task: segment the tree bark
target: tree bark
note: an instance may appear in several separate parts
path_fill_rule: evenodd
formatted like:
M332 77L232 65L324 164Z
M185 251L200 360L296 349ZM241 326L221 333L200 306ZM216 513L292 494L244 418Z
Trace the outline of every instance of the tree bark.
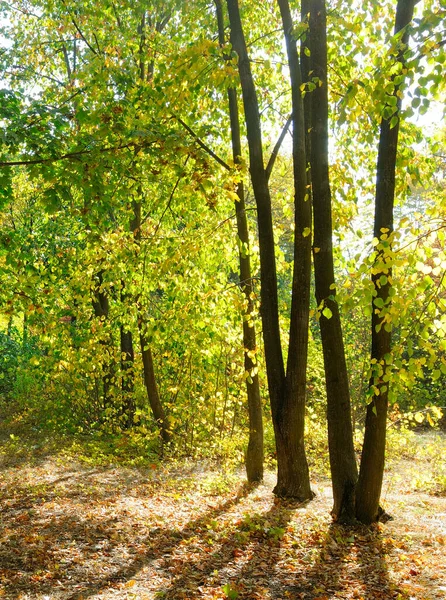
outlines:
M294 412L298 439L298 453L295 459L300 461L302 473L305 471L305 479L310 480L304 446L305 410L306 394L306 377L308 350L309 322L311 278L311 232L312 224L310 196L307 185L307 161L305 145L305 123L303 102L301 88L302 81L299 58L296 40L293 34L293 24L288 0L278 0L283 26L290 74L293 134L292 141L294 191L294 256L288 356L286 374L287 388L286 399L290 412ZM305 493L309 497L313 496L308 483Z
M169 421L161 402L158 390L154 368L153 356L150 347L147 343L141 328L140 330L140 341L143 364L144 372L144 381L151 409L157 424L160 430L161 437L164 443L169 444L172 436Z
M124 418L124 426L129 429L134 423L134 417L136 409L134 394L134 358L133 337L131 332L121 323L120 328L121 371L122 406L121 411ZM125 302L125 294L121 290L121 301Z
M172 434L169 420L161 402L155 375L152 353L144 332L145 324L141 308L138 303L138 310L137 314L141 353L143 364L144 381L151 410L159 428L161 437L164 443L170 443L172 438ZM135 243L140 246L141 240L141 201L138 199L133 202L133 218L129 227L133 233ZM142 198L142 188L138 189L138 198Z
M144 321L141 309L138 304L137 319L141 354L143 365L144 382L150 407L164 443L170 443L172 436L169 420L164 410L159 394L155 373L152 353L144 332ZM153 60L147 63L145 46L147 22L146 12L144 9L138 30L139 40L139 76L140 82L153 78L154 66ZM133 214L129 228L133 235L134 243L139 247L141 243L141 199L144 195L141 184L138 188L138 199L133 201ZM121 326L121 351L133 366L134 360L132 331L124 331ZM164 15L153 25L157 32L161 32L168 21L168 16ZM133 411L132 422L134 413L136 407L131 394L128 398L128 411Z
M305 453L304 440L305 379L306 359L305 334L302 329L308 316L305 300L310 291L298 286L307 273L307 265L300 263L300 255L296 256L293 275L292 308L287 373L285 371L280 335L274 237L270 193L263 155L259 107L244 36L237 0L227 0L227 4L231 28L231 43L238 56L238 64L245 114L249 152L249 163L251 180L257 207L261 274L261 312L266 366L273 424L275 433L278 469L278 478L274 493L279 496L295 498L302 501L312 498L313 494L310 487L308 466ZM300 252L303 246L305 223L299 219L301 207L296 204L296 212L295 251ZM301 191L299 181L295 181L297 195Z
M328 107L326 9L324 0L312 0L309 4L309 36L311 76L319 79L314 90L308 93L311 104L311 135L311 169L314 228L313 254L317 305L330 310L332 314L325 315L321 312L319 321L323 351L327 398L327 416L329 451L334 503L332 513L333 519L343 522L352 522L355 518L355 489L358 473L354 448L349 384L339 308L336 299L332 236L332 219L331 192L329 175L328 134Z
M365 432L356 497L356 517L362 522L367 524L378 520L380 511L379 503L381 492L385 460L386 429L389 387L391 372L391 323L384 320L392 302L390 294L392 273L390 252L392 248L393 214L395 187L395 175L401 103L399 85L395 85L393 95L397 98L396 111L393 115L384 117L381 123L377 165L374 234L379 241L376 251L372 280L374 286L375 296L372 307L372 340L371 359L374 372L369 385L372 399L367 408ZM404 55L409 37L407 26L412 20L414 8L417 0L398 0L396 9L395 28L395 35L404 30L400 39L397 60L404 66ZM390 124L393 116L397 116L397 123Z
M114 376L114 371L113 364L110 359L109 350L113 345L113 341L110 335L107 340L101 339L100 343L103 348L103 354L102 361L104 372L102 379L103 390L103 406L106 407L110 404L110 390ZM103 291L102 288L104 271L101 268L96 275L97 281L95 281L93 288L93 294L92 303L94 314L95 316L104 320L104 321L108 319L109 311L109 303L108 294Z
M239 258L240 286L245 298L246 307L243 314L243 329L244 361L245 373L249 373L250 377L246 379L249 425L249 437L245 463L248 482L253 483L263 480L264 445L262 407L258 374L254 372L257 363L252 358L257 350L255 325L249 321L254 310L252 277L249 250L249 237L248 224L245 207L245 196L244 183L240 181L237 187L238 201L235 202L235 206L237 225L237 232L241 247ZM232 151L234 164L239 165L241 161L242 151L237 92L235 88L228 88L228 101L230 118ZM221 0L215 0L218 25L219 41L221 46L225 45L224 23L222 5Z

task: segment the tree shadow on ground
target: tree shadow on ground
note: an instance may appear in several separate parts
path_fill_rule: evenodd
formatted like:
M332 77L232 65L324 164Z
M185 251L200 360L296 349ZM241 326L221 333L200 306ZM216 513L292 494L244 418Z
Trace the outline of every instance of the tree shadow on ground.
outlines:
M198 593L209 591L217 586L226 585L227 596L231 598L230 591L237 594L237 598L254 598L258 588L267 585L269 569L276 563L280 550L280 539L285 534L286 528L294 514L297 505L285 504L277 502L266 513L247 513L226 529L222 528L217 547L212 537L208 538L206 551L194 554L186 550L170 558L177 574L173 578L169 586L158 590L160 597L170 600L198 597Z
M36 509L39 498L32 497L17 510L10 512L3 521L2 544L0 551L0 591L5 598L16 598L22 592L37 594L49 594L51 598L84 599L132 579L138 572L153 561L157 561L174 552L179 543L187 543L201 532L208 531L208 525L248 495L253 487L245 485L238 490L237 494L209 509L179 528L145 527L134 518L123 526L122 520L126 517L118 512L114 518L86 513L84 517L74 514L66 515L63 510L64 498L60 509L50 517L40 515ZM89 498L93 514L97 504L94 499ZM101 494L98 502L105 502Z
M51 474L49 467L39 474L36 480L32 473L29 478L19 469L12 469L0 483L0 500L2 504L2 515L4 519L14 519L17 512L31 509L37 504L41 505L62 499L66 501L71 500L86 503L109 502L127 494L132 495L135 489L143 489L145 494L150 494L158 485L160 481L156 473L139 470L130 471L124 475L119 469L119 476L115 467L102 467L90 469L77 465L75 470L63 471L58 478Z
M361 526L352 527L335 524L330 525L325 534L319 533L320 539L313 540L318 544L319 550L314 562L306 568L295 573L282 588L282 593L295 600L309 600L319 597L324 599L350 596L352 592L359 598L370 600L376 598L389 600L397 597L398 592L389 578L385 557L385 551L378 526L369 527Z

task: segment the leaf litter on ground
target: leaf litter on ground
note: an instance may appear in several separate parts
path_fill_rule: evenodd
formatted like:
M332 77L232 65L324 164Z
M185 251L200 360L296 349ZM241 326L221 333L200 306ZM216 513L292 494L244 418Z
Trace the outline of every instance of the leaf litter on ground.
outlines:
M100 599L175 599L306 600L351 599L362 600L439 600L446 597L446 498L414 490L408 473L424 467L411 460L393 464L386 476L383 495L386 510L392 513L395 520L369 527L344 527L330 522L331 494L329 481L321 477L313 482L316 499L303 505L280 501L273 497L274 473L268 473L263 484L253 488L245 484L243 473L224 475L209 464L153 465L149 468L87 465L61 453L38 450L30 454L13 453L7 437L0 445L0 498L1 502L0 565L0 598L73 600Z

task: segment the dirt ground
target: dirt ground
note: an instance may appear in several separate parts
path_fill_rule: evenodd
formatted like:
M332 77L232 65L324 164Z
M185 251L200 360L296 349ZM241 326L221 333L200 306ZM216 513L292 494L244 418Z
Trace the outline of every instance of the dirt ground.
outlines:
M231 599L294 600L363 599L439 600L446 597L446 497L413 491L413 474L430 466L410 461L393 464L386 477L383 493L384 507L394 516L394 520L371 527L346 528L332 524L330 519L331 493L329 481L322 479L313 482L316 499L302 507L276 501L271 492L275 476L269 472L264 484L252 489L243 484L243 476L226 476L197 464L141 469L112 466L96 468L56 455L44 453L38 444L29 453L12 452L13 442L6 438L0 444L0 598L15 599Z

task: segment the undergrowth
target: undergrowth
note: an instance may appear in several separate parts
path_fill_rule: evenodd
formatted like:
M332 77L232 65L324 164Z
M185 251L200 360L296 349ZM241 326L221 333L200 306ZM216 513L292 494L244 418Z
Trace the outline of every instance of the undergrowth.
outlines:
M194 456L188 458L174 447L163 447L158 436L135 429L112 434L101 431L94 431L89 434L68 434L46 429L41 425L36 424L35 416L31 410L14 411L13 406L3 408L3 424L0 442L0 457L3 463L36 463L50 455L63 462L73 460L93 466L105 466L114 465L154 469L163 464L173 466L177 464L206 462L211 468L211 475L200 483L210 495L223 493L233 486L235 473L240 473L243 463L243 440L229 440L227 444L222 440L213 453L198 450ZM393 472L401 469L401 463L405 463L405 478L410 478L412 489L438 495L446 495L446 466L443 458L446 454L446 435L438 430L431 430L427 432L417 432L406 426L389 428L387 436L387 469ZM329 478L329 467L326 426L310 414L306 426L306 446L311 475L318 478ZM276 466L274 442L271 424L267 422L265 429L265 467L270 470L275 470ZM360 442L356 447L360 451Z

